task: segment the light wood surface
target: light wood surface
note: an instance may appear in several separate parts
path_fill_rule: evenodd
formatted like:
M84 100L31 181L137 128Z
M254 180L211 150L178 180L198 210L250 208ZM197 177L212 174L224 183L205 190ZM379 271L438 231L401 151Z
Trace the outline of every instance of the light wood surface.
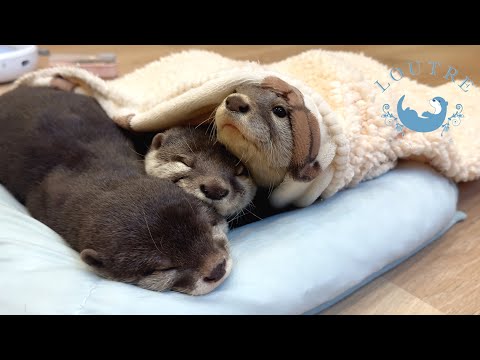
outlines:
M459 184L460 192L459 209L468 213L468 220L454 226L448 233L402 264L322 313L327 314L480 314L480 181ZM65 45L59 46L40 45L54 53L81 53L116 52L119 63L119 71L123 74L169 53L191 48L201 48L211 50L233 58L253 60L263 62L273 62L312 48L319 48L362 52L390 66L398 65L410 61L439 61L445 70L449 64L454 66L478 82L480 78L480 46L303 46L290 45L258 46L132 46L91 45L75 46ZM424 70L418 77L419 82L435 85L445 82L440 76L434 77ZM6 91L11 85L0 85L0 93ZM42 57L39 67L46 66L47 60Z

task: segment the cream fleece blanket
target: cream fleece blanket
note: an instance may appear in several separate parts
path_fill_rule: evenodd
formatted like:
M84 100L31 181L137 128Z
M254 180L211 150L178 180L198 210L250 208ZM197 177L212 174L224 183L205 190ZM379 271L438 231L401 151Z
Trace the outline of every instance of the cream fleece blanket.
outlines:
M190 50L166 56L116 80L105 81L81 69L64 67L46 69L27 74L18 80L15 85L50 86L58 75L77 85L74 91L95 97L106 111L120 126L137 131L155 131L186 123L201 114L210 113L240 84L261 82L269 76L276 76L301 91L306 106L317 119L321 136L320 148L314 160L318 161L322 170L314 179L299 181L289 172L271 195L271 202L278 207L288 205L307 206L320 197L328 198L343 188L380 175L394 167L398 159L414 159L429 163L441 173L457 182L474 180L480 178L480 99L476 88L472 84L465 93L459 86L462 81L450 82L438 87L430 87L405 77L397 82L389 76L390 69L375 60L360 54L319 50L311 50L275 63L267 64L233 60L209 51ZM389 104L391 113L396 116L397 102L405 94L405 106L418 110L418 114L429 109L428 100L439 96L449 102L447 118L454 114L456 104L462 104L464 117L460 126L453 126L442 136L441 129L431 132L418 132L403 128L403 136L390 124L392 119L384 118L384 104ZM391 83L384 93L376 83L376 79L385 87ZM407 64L401 69L407 74Z

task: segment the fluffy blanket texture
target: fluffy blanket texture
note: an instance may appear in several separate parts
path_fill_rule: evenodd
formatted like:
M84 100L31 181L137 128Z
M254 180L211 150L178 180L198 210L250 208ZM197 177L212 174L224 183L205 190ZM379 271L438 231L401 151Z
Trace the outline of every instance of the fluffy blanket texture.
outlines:
M321 171L312 179L300 180L287 172L282 182L277 184L271 196L272 203L278 206L288 205L307 206L320 197L327 198L344 188L378 176L393 168L399 159L413 159L428 163L441 173L457 182L477 179L480 175L480 99L476 88L468 82L461 87L463 81L459 78L437 87L426 86L404 76L398 71L390 73L391 69L375 60L360 54L319 50L311 50L275 63L267 64L245 61L236 61L208 51L189 50L164 57L113 81L105 81L81 69L70 67L49 68L30 73L17 80L16 85L52 86L58 76L76 85L74 91L95 97L117 124L135 131L155 131L190 122L200 114L210 114L237 86L247 83L261 83L264 79L274 76L297 88L303 96L304 104L319 123L320 145L314 159L320 164ZM430 132L420 132L408 129L395 115L399 99L404 95L403 108L417 109L419 114L428 108L428 100L440 97L449 103L444 125L456 125L463 119L461 126L442 127ZM429 64L412 64L423 66L422 71L432 71ZM408 64L403 64L402 72L408 74Z

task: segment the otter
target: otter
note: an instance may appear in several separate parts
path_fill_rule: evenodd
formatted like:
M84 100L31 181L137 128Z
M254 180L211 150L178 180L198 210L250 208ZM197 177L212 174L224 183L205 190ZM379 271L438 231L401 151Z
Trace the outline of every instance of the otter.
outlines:
M320 147L320 130L318 122L315 117L306 106L301 92L284 81L276 77L267 77L262 84L252 84L248 83L238 86L218 107L215 113L215 121L218 141L225 145L229 151L242 160L248 168L258 186L270 188L275 188L283 181L287 173L296 181L308 182L314 179L321 171L320 165L317 159Z
M191 127L175 127L154 136L149 150L145 157L145 169L148 174L172 181L185 191L212 206L222 215L226 217L234 215L241 211L253 200L256 192L256 187L246 167L221 144L215 141L211 136L207 135L207 130L202 127L197 128Z
M214 209L169 181L146 175L142 162L134 151L131 143L93 98L50 88L34 87L20 87L0 96L0 182L20 201L25 204L31 215L57 232L97 274L109 279L132 284L155 291L173 290L193 295L205 294L213 290L228 277L232 266L226 234L227 223Z

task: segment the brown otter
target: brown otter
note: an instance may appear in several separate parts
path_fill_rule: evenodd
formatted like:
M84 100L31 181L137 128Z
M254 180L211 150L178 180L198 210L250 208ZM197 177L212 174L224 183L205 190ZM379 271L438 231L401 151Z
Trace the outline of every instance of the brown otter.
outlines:
M0 96L0 182L27 206L32 215L60 234L98 274L107 278L137 285L144 288L160 291L170 289L194 295L209 293L229 275L232 261L228 250L225 221L212 208L168 181L145 175L143 164L133 150L133 146L93 98L49 88L21 87Z
M254 199L256 187L245 166L222 145L209 136L205 128L183 127L177 127L155 135L152 141L150 150L145 157L145 167L148 174L172 181L186 191L201 200L213 206L222 216L229 216L234 215L243 209Z
M215 119L218 140L227 146L228 150L244 161L258 186L274 188L279 185L288 172L295 181L307 182L313 180L321 170L317 158L320 147L320 131L318 122L305 104L302 92L277 77L267 77L262 84L245 84L237 87L234 93L225 98L216 110Z

